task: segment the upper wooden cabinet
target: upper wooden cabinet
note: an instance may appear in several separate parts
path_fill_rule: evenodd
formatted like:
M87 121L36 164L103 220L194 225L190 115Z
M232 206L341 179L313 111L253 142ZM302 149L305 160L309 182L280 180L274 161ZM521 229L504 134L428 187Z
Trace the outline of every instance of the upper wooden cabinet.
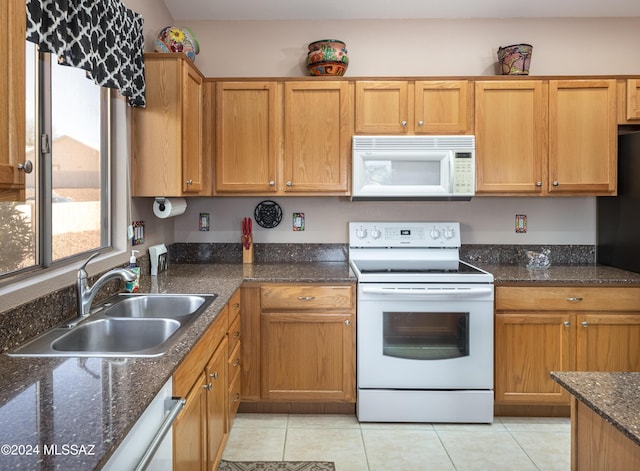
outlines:
M279 115L277 104L277 82L216 82L216 91L215 131L216 137L215 168L215 192L251 192L272 193L276 191L278 149Z
M170 54L150 53L145 55L146 107L133 109L132 184L132 196L190 196L210 194L210 187L203 166L203 133L203 113L205 113L203 87L203 77L190 60L184 54Z
M472 134L473 90L468 80L421 81L382 81L356 81L356 117L355 132L365 134Z
M628 79L626 82L626 120L640 120L640 79Z
M516 195L614 195L617 187L617 151L616 80L498 80L476 82L476 157L477 175L476 190L478 194Z
M24 162L25 158L25 33L26 23L24 2L19 0L7 0L0 5L0 36L3 46L3 56L0 62L0 118L1 123L0 130L0 201L25 201L25 172L19 170L18 165Z
M353 133L353 119L350 83L345 81L223 82L216 84L216 194L331 195L348 195L350 188L351 137Z
M554 194L573 194L612 195L616 193L617 183L617 128L616 105L616 80L549 80L549 181L548 192Z
M543 186L546 182L546 170L548 137L547 116L547 86L545 82L536 80L525 81L476 81L475 96L476 176L476 193L538 194L543 191Z

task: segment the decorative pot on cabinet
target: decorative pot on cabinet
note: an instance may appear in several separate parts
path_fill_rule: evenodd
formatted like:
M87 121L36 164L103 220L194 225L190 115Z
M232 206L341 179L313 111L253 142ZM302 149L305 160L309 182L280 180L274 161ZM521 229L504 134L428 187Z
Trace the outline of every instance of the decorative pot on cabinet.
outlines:
M497 52L499 64L503 75L528 75L530 65L533 46L526 44L516 44L511 46L500 47Z
M312 42L308 46L309 52L307 53L306 66L308 73L315 76L326 75L343 76L348 66L349 60L345 43L339 40L331 39L325 39Z

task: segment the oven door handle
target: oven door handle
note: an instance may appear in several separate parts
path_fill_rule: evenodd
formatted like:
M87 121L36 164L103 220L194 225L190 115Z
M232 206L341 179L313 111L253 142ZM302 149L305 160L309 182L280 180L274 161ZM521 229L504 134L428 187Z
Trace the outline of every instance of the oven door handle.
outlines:
M418 288L406 288L362 287L362 294L398 295L425 296L431 297L440 296L471 296L492 294L493 290L492 286L488 287L477 287L469 288L463 287L457 288L453 287L445 288L428 287Z

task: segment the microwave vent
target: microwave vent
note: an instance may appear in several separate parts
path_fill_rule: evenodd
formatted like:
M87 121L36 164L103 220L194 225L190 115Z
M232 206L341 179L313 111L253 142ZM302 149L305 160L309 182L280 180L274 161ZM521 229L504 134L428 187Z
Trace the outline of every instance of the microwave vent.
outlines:
M469 135L447 135L445 136L353 136L353 150L390 150L394 151L403 150L475 150L475 136Z

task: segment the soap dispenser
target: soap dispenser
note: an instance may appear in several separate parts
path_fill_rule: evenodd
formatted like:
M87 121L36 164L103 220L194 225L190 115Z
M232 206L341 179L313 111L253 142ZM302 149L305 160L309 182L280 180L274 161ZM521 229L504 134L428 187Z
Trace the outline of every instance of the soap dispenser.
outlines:
M137 263L137 259L136 258L135 253L140 252L137 250L131 250L131 256L129 260L129 264L127 268L135 273L136 277L134 281L130 282L126 282L125 287L126 291L130 293L138 292L139 288L140 272L140 268Z

